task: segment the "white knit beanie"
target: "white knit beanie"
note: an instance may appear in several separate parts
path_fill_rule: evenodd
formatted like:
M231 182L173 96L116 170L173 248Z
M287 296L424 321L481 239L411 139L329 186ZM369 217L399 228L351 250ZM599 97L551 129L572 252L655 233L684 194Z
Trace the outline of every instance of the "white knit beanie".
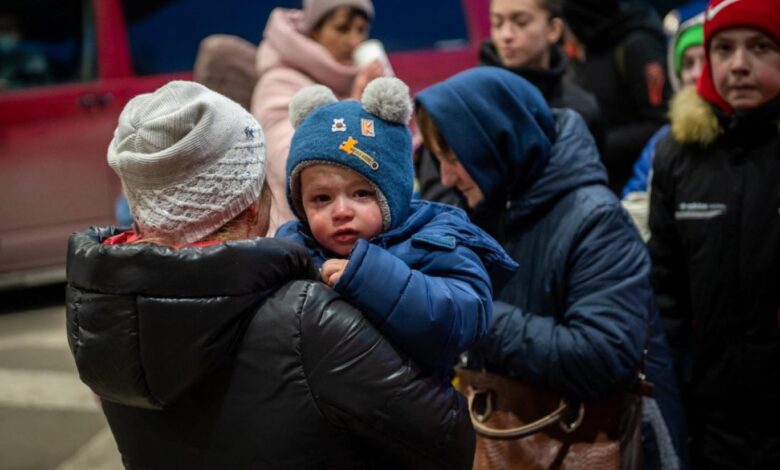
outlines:
M310 32L318 22L332 10L338 7L346 6L347 7L353 7L365 12L369 20L372 20L374 15L374 8L371 0L303 0L303 14L304 20L303 24L305 32Z
M108 163L121 179L134 221L143 237L157 237L177 245L192 243L216 231L243 211L258 199L265 176L266 151L263 133L257 121L237 103L195 82L172 81L152 93L138 95L128 102L121 114L108 151Z

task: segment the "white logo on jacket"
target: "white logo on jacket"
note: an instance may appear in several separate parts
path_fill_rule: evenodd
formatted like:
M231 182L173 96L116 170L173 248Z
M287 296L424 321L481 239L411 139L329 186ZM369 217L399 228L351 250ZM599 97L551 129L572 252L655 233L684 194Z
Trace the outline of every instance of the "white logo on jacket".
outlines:
M729 6L741 0L726 0L718 5L712 7L707 10L706 19L707 21L711 21L718 13L728 6Z
M675 220L705 219L711 219L722 215L727 212L727 208L726 204L720 203L688 202L682 202L678 204L678 210L674 213Z

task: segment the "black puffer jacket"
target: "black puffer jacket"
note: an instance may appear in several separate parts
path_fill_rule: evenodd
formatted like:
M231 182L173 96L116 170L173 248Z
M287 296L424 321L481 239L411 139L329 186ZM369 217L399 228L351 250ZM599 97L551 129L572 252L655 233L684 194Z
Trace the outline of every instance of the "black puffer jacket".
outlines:
M695 457L707 459L699 462L699 468L780 468L780 400L780 198L780 99L743 115L720 116L691 89L685 89L672 101L672 134L658 144L653 165L650 216L651 238L648 245L652 256L654 285L672 349L676 350L688 400Z
M324 284L313 281L315 273L303 246L271 238L236 241L200 248L171 249L150 244L107 245L100 242L114 233L108 228L71 236L68 255L67 322L69 344L83 381L102 397L103 409L128 468L296 468L471 468L475 440L463 398L449 386L422 376L418 368L394 348L355 310Z
M585 62L573 62L573 78L576 83L595 96L606 126L606 138L601 155L608 172L610 187L618 196L630 176L633 164L639 156L644 145L657 129L664 124L668 100L671 95L671 87L666 79L666 40L656 13L646 7L634 6L615 15L589 25L577 25L576 31L584 28L587 32L584 42L587 57Z
M524 67L508 68L503 66L494 43L488 39L480 47L480 65L503 67L523 77L540 90L550 108L568 108L578 112L582 116L598 147L602 149L604 138L604 122L595 96L569 80L565 77L569 64L568 59L560 46L554 46L550 48L550 65L548 70L536 67Z

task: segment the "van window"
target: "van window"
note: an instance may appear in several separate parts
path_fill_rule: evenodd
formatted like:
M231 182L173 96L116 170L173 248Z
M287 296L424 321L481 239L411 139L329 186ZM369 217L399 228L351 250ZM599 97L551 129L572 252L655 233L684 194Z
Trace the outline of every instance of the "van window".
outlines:
M32 2L1 2L0 7L0 91L29 88L38 86L90 80L95 78L94 49L94 40L91 2L79 0L48 0Z

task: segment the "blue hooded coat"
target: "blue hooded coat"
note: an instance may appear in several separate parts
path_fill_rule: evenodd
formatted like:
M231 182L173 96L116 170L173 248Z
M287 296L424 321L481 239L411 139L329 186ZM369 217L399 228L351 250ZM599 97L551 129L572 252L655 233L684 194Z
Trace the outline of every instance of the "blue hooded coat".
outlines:
M460 73L417 94L417 103L426 109L448 146L484 194L484 200L473 209L473 219L494 235L520 267L503 289L496 291L492 323L475 351L487 367L557 391L574 399L605 397L624 389L636 379L645 346L649 349L644 371L656 386L656 397L667 422L677 421L670 431L676 444L685 445L680 426L682 414L664 336L656 310L650 283L650 263L646 248L629 217L607 185L607 177L594 142L581 117L571 110L550 111L540 93L524 79L498 68L482 67Z
M462 210L441 204L416 200L411 203L408 216L400 225L369 240L358 240L350 253L348 265L334 288L363 313L383 334L428 371L449 376L459 354L472 346L483 336L491 317L493 287L499 288L518 266L493 238L471 222ZM284 224L277 232L276 237L296 241L305 245L318 268L332 255L325 252L312 236L306 224L296 220Z

